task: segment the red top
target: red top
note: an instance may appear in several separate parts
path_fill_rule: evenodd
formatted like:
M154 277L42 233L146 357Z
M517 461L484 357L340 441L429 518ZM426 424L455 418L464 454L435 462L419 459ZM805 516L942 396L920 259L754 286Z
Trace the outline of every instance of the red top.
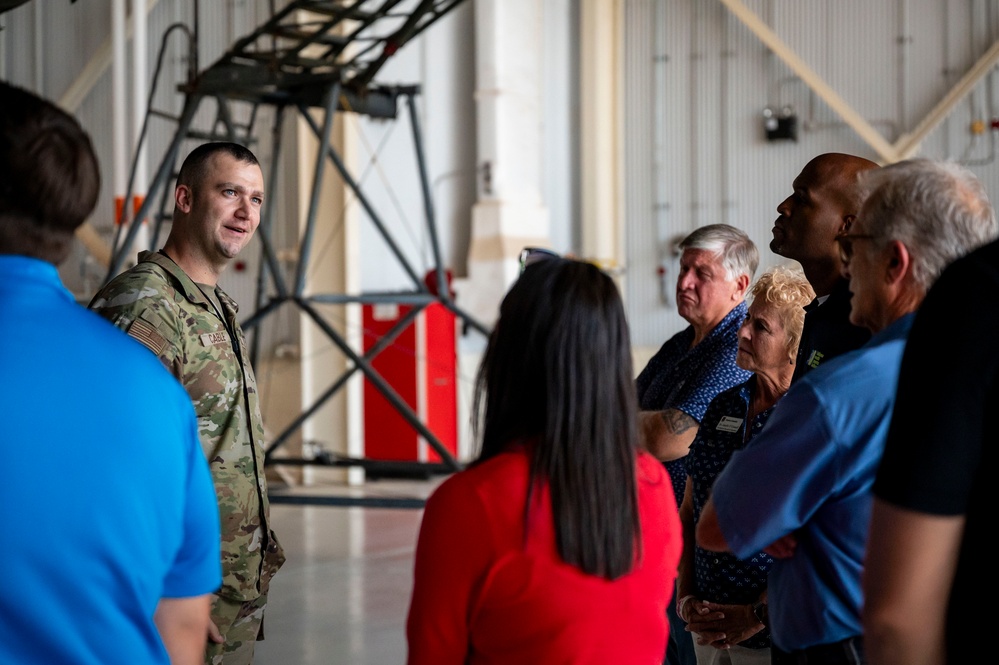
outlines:
M546 487L540 494L525 535L523 514L529 476L529 458L526 448L518 447L450 477L433 493L426 504L415 559L415 578L407 625L409 665L488 664L621 664L662 665L668 632L666 606L671 597L681 550L682 532L671 484L663 465L644 452L638 455L637 471L642 548L633 571L614 581L587 574L563 562L557 554L549 494Z

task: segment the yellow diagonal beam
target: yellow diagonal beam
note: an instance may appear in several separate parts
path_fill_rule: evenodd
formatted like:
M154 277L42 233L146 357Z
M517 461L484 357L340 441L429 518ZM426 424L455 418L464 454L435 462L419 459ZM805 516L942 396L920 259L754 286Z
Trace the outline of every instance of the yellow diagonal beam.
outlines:
M783 42L777 34L739 0L720 0L724 5L741 21L821 98L887 163L898 161L898 151L884 137L847 103L815 72Z
M899 157L903 159L914 155L919 149L921 142L949 115L952 110L999 61L999 41L996 41L991 47L966 73L937 104L914 130L900 137L895 144Z

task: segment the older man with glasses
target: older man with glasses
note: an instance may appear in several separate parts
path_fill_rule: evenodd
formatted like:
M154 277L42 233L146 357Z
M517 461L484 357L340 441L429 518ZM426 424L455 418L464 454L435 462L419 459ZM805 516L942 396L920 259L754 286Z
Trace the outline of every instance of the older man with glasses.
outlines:
M772 661L775 665L820 663L857 665L865 662L860 609L863 602L861 581L872 502L872 486L884 447L894 402L900 362L912 320L931 285L950 262L997 237L999 227L983 186L971 172L955 163L913 159L863 173L862 183L870 192L850 230L836 238L852 292L850 322L874 333L867 345L822 364L793 385L764 429L744 450L735 453L715 483L696 530L696 544L710 551L730 551L741 558L763 550L778 558L768 578L769 619L773 642Z

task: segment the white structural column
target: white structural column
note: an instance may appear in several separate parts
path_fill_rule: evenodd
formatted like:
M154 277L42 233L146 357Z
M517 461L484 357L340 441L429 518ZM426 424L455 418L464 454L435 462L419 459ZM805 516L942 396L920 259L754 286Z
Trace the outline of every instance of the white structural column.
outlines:
M580 122L582 254L607 267L620 266L624 260L624 243L620 191L621 168L619 131L620 81L620 59L621 3L617 0L582 0L580 7Z
M147 147L139 144L142 127L146 113L147 95L147 79L149 75L147 68L147 25L148 19L145 0L131 0L131 10L133 25L132 54L132 125L133 147L137 153L135 179L135 196L144 197L148 184L147 157Z
M541 78L543 53L541 44L542 4L536 0L477 0L475 7L477 54L476 98L478 125L478 201L472 210L472 225L467 278L456 283L459 305L484 324L491 326L497 316L499 303L518 273L517 255L524 246L550 246L548 212L541 199Z
M113 48L112 69L112 165L113 195L116 199L124 197L126 193L129 167L128 109L129 109L126 83L127 69L126 43L127 41L125 0L113 0L111 7L112 44Z
M112 65L112 97L110 101L112 122L112 184L114 197L124 197L130 166L128 158L128 122L126 113L129 107L125 82L127 73L126 58L126 42L132 32L132 21L126 21L125 0L113 0L111 7L111 34L101 45L82 69L79 75L59 99L58 106L74 114L103 76L109 65ZM76 230L76 237L104 269L111 263L111 246L94 228L88 220ZM159 0L147 0L146 14L151 12ZM0 78L4 78L2 65L0 67Z
M145 0L131 0L131 10L133 25L132 56L132 121L133 151L136 155L133 201L125 203L134 205L133 214L137 212L148 190L149 185L147 147L145 143L140 143L142 127L147 110L148 87L147 82L149 75L147 63L148 33L148 14ZM150 250L147 219L133 219L132 223L140 224L139 232L135 235L134 250Z

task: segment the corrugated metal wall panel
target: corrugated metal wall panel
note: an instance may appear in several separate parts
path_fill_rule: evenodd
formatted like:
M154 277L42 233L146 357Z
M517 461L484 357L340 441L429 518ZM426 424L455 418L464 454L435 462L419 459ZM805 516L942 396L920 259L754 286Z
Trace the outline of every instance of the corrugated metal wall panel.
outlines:
M822 152L841 151L879 159L875 151L722 4L698 0L631 0L625 4L629 17L625 42L626 62L638 71L625 71L626 193L628 268L627 297L634 344L654 348L685 325L672 307L676 260L663 250L669 240L702 225L723 220L747 231L761 249L761 270L785 261L768 250L776 207L791 191L791 181L809 159ZM999 0L979 0L957 3L944 0L745 0L744 5L765 21L797 56L891 143L915 128L999 35ZM921 155L964 160L983 180L994 198L999 196L999 176L995 162L996 131L990 129L992 120L999 117L994 70L923 142ZM762 111L768 105L778 110L788 105L798 117L798 141L765 141ZM663 69L653 79L652 101L642 69L647 59L658 57ZM669 302L657 298L656 268L661 262L667 267ZM642 139L646 122L654 122L656 160ZM657 35L653 56L648 53L647 35ZM973 122L983 123L984 132L972 132ZM645 104L655 108L651 121Z
M625 282L625 298L631 311L654 312L658 305L659 295L656 285L655 268L662 240L658 235L658 216L662 213L658 204L656 183L662 172L663 151L654 121L664 108L656 94L664 65L663 60L655 51L656 3L652 0L638 0L624 5L624 29L629 38L623 60L626 89L633 93L627 97L625 112L628 118L623 127L625 178L623 182L624 211L629 227L626 235L627 271Z

